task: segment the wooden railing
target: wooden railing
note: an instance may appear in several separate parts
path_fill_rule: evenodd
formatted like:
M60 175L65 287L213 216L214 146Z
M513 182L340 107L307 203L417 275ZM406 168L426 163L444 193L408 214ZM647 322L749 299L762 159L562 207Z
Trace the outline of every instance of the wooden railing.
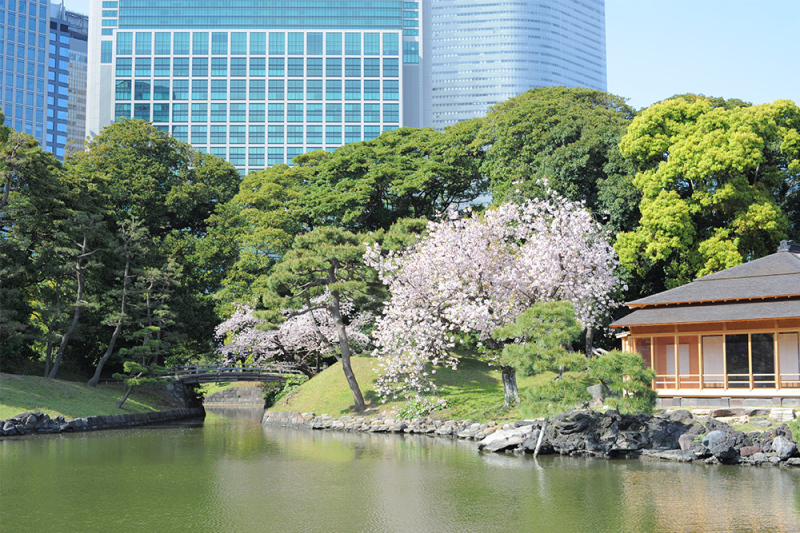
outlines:
M179 380L185 383L195 383L237 381L282 381L290 375L298 375L302 374L294 365L288 364L277 363L263 366L253 365L233 365L227 366L218 364L177 366L169 369L169 373L164 376L165 379Z

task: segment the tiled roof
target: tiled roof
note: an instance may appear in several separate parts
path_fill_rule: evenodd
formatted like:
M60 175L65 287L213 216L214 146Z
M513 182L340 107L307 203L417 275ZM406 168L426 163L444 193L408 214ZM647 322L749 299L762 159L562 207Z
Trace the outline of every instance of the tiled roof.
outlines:
M700 278L686 285L630 302L626 305L633 308L686 303L716 302L738 300L800 296L800 254L784 250L765 257Z
M652 307L637 310L611 324L612 327L621 327L651 325L660 325L719 322L743 320L793 318L800 317L800 298L791 300L709 304L699 305L686 305L666 307Z

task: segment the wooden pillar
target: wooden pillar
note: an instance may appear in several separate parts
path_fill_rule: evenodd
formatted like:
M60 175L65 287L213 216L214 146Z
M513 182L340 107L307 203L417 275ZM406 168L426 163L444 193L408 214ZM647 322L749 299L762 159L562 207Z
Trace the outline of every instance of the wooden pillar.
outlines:
M699 386L699 390L704 390L704 369L703 362L704 358L703 349L703 338L702 334L697 334L698 350L698 364Z
M724 390L728 391L728 386L727 363L727 346L726 339L727 335L723 332L723 342L722 346L723 356L723 376Z
M752 334L748 333L748 359L749 381L749 389L752 390L754 389L754 381L752 359Z
M775 386L776 390L781 390L781 380L780 357L780 350L779 333L776 328L774 335L774 347L775 369ZM776 325L777 328L777 322Z
M679 353L678 336L677 333L674 337L674 352L675 374L675 390L680 389Z

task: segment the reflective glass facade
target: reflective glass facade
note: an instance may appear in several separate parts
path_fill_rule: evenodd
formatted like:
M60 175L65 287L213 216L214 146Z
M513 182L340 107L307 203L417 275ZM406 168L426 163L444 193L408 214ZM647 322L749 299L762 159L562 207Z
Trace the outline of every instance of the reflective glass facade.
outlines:
M606 91L605 15L604 0L496 0L480 2L466 2L462 0L430 0L430 33L432 100L432 125L437 129L468 119L484 115L489 106L501 102L535 87L563 85L570 87L580 86Z
M47 87L47 64L57 59L48 57L48 45L49 13L47 0L0 0L0 104L3 110L6 125L34 136L41 144L45 146L45 123Z
M344 0L233 1L224 3L213 1L143 0L96 0L92 3L89 60L89 100L97 99L99 105L88 110L87 135L96 135L102 127L122 118L141 118L202 150L228 159L244 173L278 163L288 163L297 155L315 149L333 150L345 143L373 139L382 132L404 126L423 126L419 114L422 86L406 87L407 78L419 77L420 33L406 35L405 22L418 20L418 11L404 8L409 2ZM407 41L416 44L410 52Z
M51 59L48 70L48 83L46 141L47 149L62 161L67 150L79 151L83 149L85 140L86 106L88 16L66 11L62 5L54 4L51 8L51 15L49 37L49 54Z

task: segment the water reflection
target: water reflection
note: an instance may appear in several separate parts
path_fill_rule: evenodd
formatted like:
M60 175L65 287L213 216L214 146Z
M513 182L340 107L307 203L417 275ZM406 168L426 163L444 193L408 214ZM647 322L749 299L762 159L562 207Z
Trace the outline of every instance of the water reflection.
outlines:
M311 531L315 532L498 531L744 531L751 530L798 531L800 522L800 472L785 469L717 467L638 461L607 461L545 456L538 459L509 455L476 453L474 443L421 436L402 436L325 432L260 426L261 410L209 407L202 427L193 424L0 441L0 524L14 523L14 531L70 530L89 531Z

